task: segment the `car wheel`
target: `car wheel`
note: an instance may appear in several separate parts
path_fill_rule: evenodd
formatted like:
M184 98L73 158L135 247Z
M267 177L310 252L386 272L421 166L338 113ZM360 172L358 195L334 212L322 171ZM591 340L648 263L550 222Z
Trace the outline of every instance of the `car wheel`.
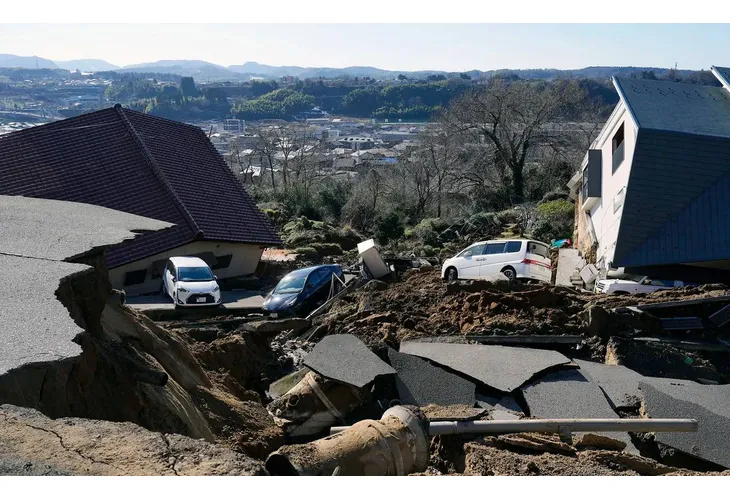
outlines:
M509 267L502 269L502 274L506 276L508 279L512 280L516 278L516 272L513 268Z
M451 267L446 271L446 277L448 282L453 282L458 280L458 272L455 268Z

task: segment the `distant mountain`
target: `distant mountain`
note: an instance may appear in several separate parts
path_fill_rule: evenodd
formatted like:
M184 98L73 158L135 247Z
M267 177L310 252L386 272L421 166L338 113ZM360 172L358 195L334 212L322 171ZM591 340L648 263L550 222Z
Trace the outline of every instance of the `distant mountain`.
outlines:
M204 61L196 60L161 60L156 62L128 65L116 71L123 72L171 73L183 76L191 76L202 79L212 79L229 78L237 75L225 67Z
M274 66L262 64L255 62L247 62L242 65L237 65L229 66L228 69L236 73L275 78L286 76L301 78L330 78L343 76L356 77L367 77L384 79L395 78L400 74L413 77L422 77L432 74L443 74L443 71L432 71L424 70L412 72L385 70L373 67L365 66L354 66L342 68L316 67L284 66Z
M112 64L100 59L76 59L78 60L60 61L55 61L58 67L71 71L91 72L116 70L120 68L119 66Z
M35 56L20 56L9 54L0 54L0 67L9 68L15 68L34 69L38 68L51 69L59 69L59 66L55 63L53 61Z

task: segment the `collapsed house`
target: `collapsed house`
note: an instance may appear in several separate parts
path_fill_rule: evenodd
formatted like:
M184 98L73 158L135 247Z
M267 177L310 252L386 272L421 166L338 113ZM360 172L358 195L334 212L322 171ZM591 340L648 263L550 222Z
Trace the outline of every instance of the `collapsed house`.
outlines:
M569 183L576 206L575 243L590 263L594 261L600 273L623 267L626 273L693 282L730 281L730 230L725 214L730 206L730 108L730 69L713 67L712 71L722 85L717 87L683 84L668 81L612 78L620 101L587 153L580 169Z
M282 245L272 224L259 210L200 128L126 109L117 105L111 108L9 134L0 138L0 195L12 195L86 203L171 223L171 227L139 237L109 249L106 255L112 286L132 294L158 291L167 257L178 255L192 255L202 257L220 278L251 275L255 270L265 247Z

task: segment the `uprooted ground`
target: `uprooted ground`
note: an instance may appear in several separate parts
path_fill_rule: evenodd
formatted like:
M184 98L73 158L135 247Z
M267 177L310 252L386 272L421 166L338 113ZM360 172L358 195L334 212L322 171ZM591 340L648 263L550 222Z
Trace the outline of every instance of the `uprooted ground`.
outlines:
M467 340L473 335L580 335L584 342L568 347L571 357L603 361L633 363L657 376L703 377L727 384L729 372L723 360L710 354L691 353L693 365L680 362L689 354L674 347L651 347L636 356L623 343L625 336L657 328L643 318L616 314L612 309L631 305L728 295L728 289L717 285L657 292L648 296L610 297L585 294L568 288L545 285L526 285L509 281L443 283L438 272L422 268L393 283L371 281L338 301L308 329L281 334L253 332L235 318L215 318L194 324L157 325L122 306L107 305L99 335L90 337L79 369L91 371L99 390L118 392L136 413L86 411L84 417L134 422L158 434L139 438L160 444L162 464L153 467L164 467L167 433L192 434L191 427L201 425L218 448L205 451L215 462L227 449L235 453L225 465L208 468L234 473L244 455L255 460L245 465L251 473L260 469L260 460L283 444L282 435L265 409L268 384L300 367L302 358L324 334L352 333L379 354L407 339L441 336ZM643 457L629 456L615 451L575 449L558 441L554 436L520 435L469 439L453 436L433 438L428 474L527 475L611 474L644 475L694 473ZM154 370L170 374L169 390L135 383L100 384L101 368L95 366L95 350L105 351L105 336L123 335L127 338L139 338L131 344ZM67 439L59 428L34 436L35 449L24 447L20 438L10 453L19 462L41 448L39 435L60 442L59 453L48 458L52 462L63 455ZM177 423L177 401L189 402L203 417ZM104 422L85 421L89 436L117 430ZM95 466L95 473L142 473L143 461L126 471ZM94 452L93 440L72 453ZM679 365L683 373L665 372ZM73 415L69 409L55 416ZM300 339L304 333L312 342Z
M504 281L443 283L437 271L425 269L408 273L402 280L390 283L372 281L339 300L304 333L310 342L300 339L302 331L286 333L275 337L252 333L211 319L207 326L188 328L183 324L175 324L175 332L187 339L195 356L212 379L237 397L257 404L268 402L265 392L269 383L301 366L301 358L325 335L347 333L357 336L378 354L387 346L397 348L402 341L417 338L443 336L468 340L470 335L580 335L584 341L578 345L561 348L571 349L571 356L601 362L623 362L650 375L667 376L666 368L678 366L682 373L669 372L669 376L714 378L717 382L726 383L730 374L725 364L710 353L687 353L674 347L657 346L645 348L639 361L631 360L630 350L622 346L623 339L637 333L653 331L657 326L644 318L624 317L613 312L614 308L650 303L722 296L730 293L725 287L717 285L661 291L652 294L623 297L586 294L569 288ZM514 435L510 437L467 439L452 437L434 439L428 474L528 474L551 475L584 474L626 474L630 475L691 474L689 470L672 467L648 458L631 456L608 450L576 450L545 436ZM603 329L591 325L591 316L604 311L600 319ZM693 357L692 367L681 362L689 354Z

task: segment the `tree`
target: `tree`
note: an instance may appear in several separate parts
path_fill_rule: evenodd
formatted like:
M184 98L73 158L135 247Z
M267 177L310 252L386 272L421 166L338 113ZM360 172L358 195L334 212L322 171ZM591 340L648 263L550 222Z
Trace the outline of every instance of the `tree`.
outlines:
M399 215L395 212L391 212L384 215L380 215L375 218L374 225L375 238L381 245L385 245L391 241L401 238L404 234L404 225Z
M398 80L400 81L404 81L408 79L406 75L402 74L399 74L397 77Z
M464 80L470 80L473 78L467 73L460 73L459 77Z
M182 77L180 84L180 89L184 97L196 97L198 94L196 87L195 82L193 77Z
M586 93L575 82L563 81L552 83L521 81L507 82L501 79L491 79L487 85L474 88L455 100L443 116L443 125L453 133L468 134L493 148L494 155L489 158L491 164L502 179L510 183L512 203L519 204L525 200L525 186L524 173L526 164L536 151L568 132L552 125L566 115L577 114L578 109L587 99Z

